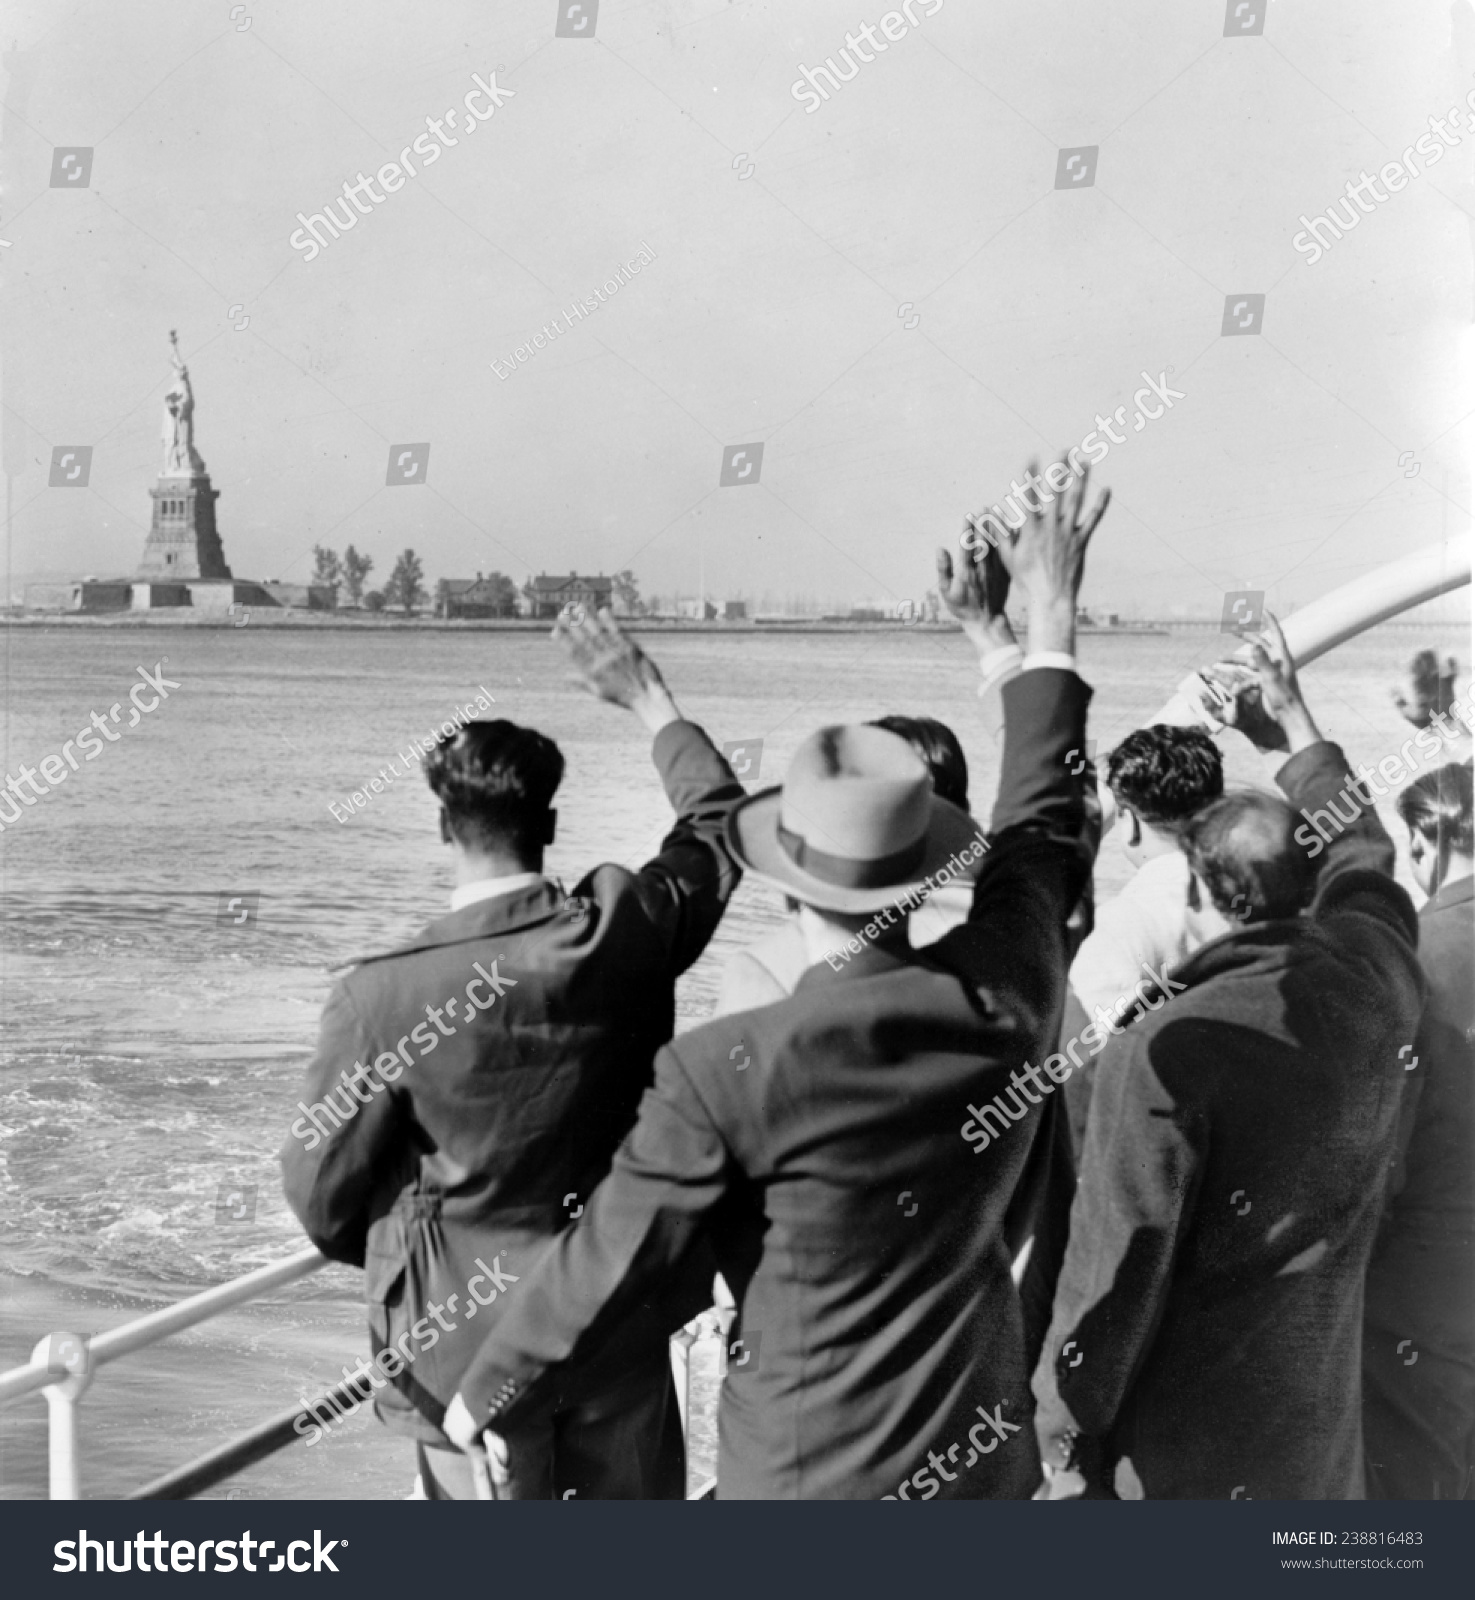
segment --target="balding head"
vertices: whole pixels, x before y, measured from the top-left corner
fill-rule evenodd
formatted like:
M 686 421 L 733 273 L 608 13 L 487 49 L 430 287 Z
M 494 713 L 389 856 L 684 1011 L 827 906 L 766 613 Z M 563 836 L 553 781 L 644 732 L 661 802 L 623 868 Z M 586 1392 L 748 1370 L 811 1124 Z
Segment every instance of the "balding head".
M 1249 791 L 1223 796 L 1194 817 L 1184 830 L 1182 844 L 1191 868 L 1206 887 L 1216 911 L 1237 921 L 1251 922 L 1296 916 L 1310 902 L 1317 873 L 1310 855 L 1294 840 L 1297 813 L 1280 797 Z

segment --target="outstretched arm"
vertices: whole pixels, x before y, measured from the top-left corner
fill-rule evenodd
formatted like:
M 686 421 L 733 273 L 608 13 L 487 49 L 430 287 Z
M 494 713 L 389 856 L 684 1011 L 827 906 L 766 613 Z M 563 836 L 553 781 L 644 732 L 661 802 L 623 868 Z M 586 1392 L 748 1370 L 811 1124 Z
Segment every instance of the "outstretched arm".
M 585 1356 L 652 1289 L 671 1276 L 694 1241 L 703 1218 L 725 1192 L 729 1154 L 670 1046 L 657 1055 L 654 1086 L 646 1092 L 635 1126 L 617 1153 L 610 1172 L 592 1195 L 580 1220 L 562 1235 L 528 1279 L 463 1376 L 443 1427 L 456 1442 L 469 1442 L 489 1424 L 500 1431 L 538 1408 L 559 1365 Z M 453 1430 L 471 1429 L 464 1441 Z
M 1277 618 L 1268 614 L 1265 632 L 1247 645 L 1248 667 L 1227 664 L 1212 669 L 1219 682 L 1233 693 L 1225 718 L 1264 753 L 1288 751 L 1289 757 L 1276 774 L 1279 786 L 1304 819 L 1295 829 L 1295 840 L 1319 865 L 1312 917 L 1320 917 L 1347 904 L 1349 895 L 1357 896 L 1359 910 L 1371 911 L 1409 940 L 1416 939 L 1416 919 L 1407 894 L 1392 881 L 1395 851 L 1367 791 L 1374 776 L 1363 766 L 1354 779 L 1340 747 L 1324 738 L 1304 701 L 1290 651 Z
M 615 622 L 606 609 L 596 620 L 584 616 L 558 621 L 553 635 L 567 647 L 580 682 L 599 698 L 633 711 L 653 737 L 652 755 L 678 819 L 656 855 L 637 873 L 637 887 L 646 911 L 666 945 L 673 975 L 684 972 L 704 950 L 741 875 L 725 844 L 727 814 L 745 792 L 702 728 L 685 720 L 654 662 Z
M 1064 923 L 1086 884 L 1093 849 L 1085 842 L 1084 770 L 1085 718 L 1090 692 L 1074 670 L 1075 615 L 1087 546 L 1109 503 L 1109 491 L 1088 512 L 1085 476 L 1055 500 L 1050 516 L 1040 506 L 1010 541 L 969 547 L 961 564 L 940 551 L 939 572 L 946 578 L 941 598 L 981 652 L 993 642 L 989 632 L 1012 582 L 1025 589 L 1028 602 L 1030 652 L 1019 675 L 1004 685 L 1005 739 L 1003 770 L 993 814 L 990 848 L 978 878 L 969 922 L 943 940 L 939 949 L 953 967 L 1011 992 L 1043 1028 L 1058 1005 L 1065 963 Z

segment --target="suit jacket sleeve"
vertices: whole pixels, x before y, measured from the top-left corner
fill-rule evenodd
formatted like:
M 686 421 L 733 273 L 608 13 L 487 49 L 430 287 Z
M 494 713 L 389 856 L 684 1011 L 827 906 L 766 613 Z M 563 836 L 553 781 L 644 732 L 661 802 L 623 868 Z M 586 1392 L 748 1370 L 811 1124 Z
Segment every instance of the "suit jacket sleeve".
M 726 1192 L 729 1153 L 670 1046 L 657 1055 L 654 1084 L 643 1099 L 637 1122 L 615 1157 L 611 1171 L 593 1193 L 579 1222 L 563 1233 L 510 1300 L 507 1311 L 463 1375 L 459 1391 L 472 1415 L 501 1432 L 530 1417 L 552 1399 L 561 1363 L 578 1364 L 654 1288 L 674 1273 L 697 1239 L 703 1218 Z
M 1153 1068 L 1141 1030 L 1128 1030 L 1106 1046 L 1089 1112 L 1081 1177 L 1071 1212 L 1069 1238 L 1057 1288 L 1052 1322 L 1033 1383 L 1038 1404 L 1036 1421 L 1043 1459 L 1053 1466 L 1076 1465 L 1097 1488 L 1110 1484 L 1110 1434 L 1161 1318 L 1174 1259 L 1190 1221 L 1207 1137 L 1202 1117 L 1177 1105 Z
M 1026 1266 L 1018 1286 L 1024 1325 L 1024 1357 L 1027 1369 L 1032 1371 L 1039 1358 L 1051 1320 L 1054 1295 L 1068 1239 L 1069 1218 L 1076 1186 L 1076 1171 L 1068 1120 L 1068 1107 L 1058 1093 L 1046 1103 L 1029 1161 L 1005 1217 L 1004 1230 L 1011 1257 L 1016 1257 L 1026 1238 L 1032 1241 Z
M 1087 881 L 1092 857 L 1081 778 L 1067 754 L 1074 748 L 1083 749 L 1090 690 L 1074 672 L 1052 667 L 1023 672 L 1003 686 L 1006 726 L 1003 766 L 989 846 L 977 879 L 968 922 L 932 947 L 950 968 L 993 992 L 1000 1005 L 1019 1006 L 1026 1029 L 1036 1033 L 1055 1024 L 1062 993 L 1066 955 L 1065 924 Z
M 314 1244 L 331 1259 L 362 1266 L 374 1195 L 388 1186 L 397 1157 L 409 1155 L 407 1122 L 398 1093 L 375 1071 L 359 1082 L 368 1103 L 362 1103 L 343 1087 L 343 1074 L 351 1074 L 356 1061 L 371 1068 L 373 1044 L 354 1005 L 347 978 L 335 986 L 323 1014 L 318 1045 L 307 1071 L 303 1099 L 316 1118 L 299 1117 L 281 1152 L 286 1198 Z M 336 1092 L 340 1103 L 346 1095 L 353 1107 L 352 1115 L 318 1108 L 326 1094 Z
M 636 875 L 637 891 L 668 952 L 672 975 L 679 975 L 695 962 L 710 940 L 741 874 L 725 843 L 727 815 L 746 792 L 702 728 L 683 720 L 668 725 L 656 737 L 651 754 L 677 818 L 656 856 Z
M 1296 840 L 1322 861 L 1310 916 L 1320 921 L 1349 911 L 1371 916 L 1413 949 L 1417 944 L 1417 919 L 1409 896 L 1393 880 L 1394 846 L 1372 806 L 1363 800 L 1349 775 L 1345 757 L 1337 745 L 1322 740 L 1288 759 L 1276 777 L 1289 802 L 1309 819 L 1296 829 Z M 1338 820 L 1351 803 L 1358 813 L 1350 824 Z M 1330 802 L 1337 802 L 1341 813 L 1327 811 Z

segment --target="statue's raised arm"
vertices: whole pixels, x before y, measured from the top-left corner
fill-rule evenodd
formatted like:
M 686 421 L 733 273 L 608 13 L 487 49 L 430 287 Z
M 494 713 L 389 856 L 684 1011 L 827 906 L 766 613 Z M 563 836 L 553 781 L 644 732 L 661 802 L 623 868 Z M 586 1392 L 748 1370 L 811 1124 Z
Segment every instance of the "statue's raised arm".
M 204 473 L 204 463 L 193 447 L 193 396 L 187 369 L 180 356 L 175 331 L 170 330 L 174 377 L 164 397 L 165 410 L 162 429 L 164 448 L 163 476 L 191 476 Z

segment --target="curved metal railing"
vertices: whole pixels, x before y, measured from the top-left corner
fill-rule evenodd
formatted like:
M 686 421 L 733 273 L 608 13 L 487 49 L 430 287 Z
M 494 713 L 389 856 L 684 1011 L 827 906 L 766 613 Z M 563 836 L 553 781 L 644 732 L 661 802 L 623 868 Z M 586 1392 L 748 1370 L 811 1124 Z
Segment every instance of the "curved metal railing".
M 55 1500 L 80 1500 L 79 1404 L 103 1366 L 318 1271 L 331 1263 L 315 1248 L 310 1248 L 91 1338 L 63 1330 L 49 1334 L 37 1344 L 28 1363 L 0 1374 L 0 1406 L 40 1391 L 49 1407 L 49 1496 Z M 369 1397 L 367 1380 L 345 1381 L 308 1404 L 281 1413 L 210 1452 L 154 1480 L 125 1497 L 134 1500 L 184 1499 L 196 1495 L 304 1437 L 296 1425 L 326 1403 L 342 1411 Z M 715 1322 L 698 1335 L 684 1330 L 672 1339 L 671 1352 L 684 1433 L 690 1440 L 690 1349 L 697 1340 L 720 1331 Z M 712 1492 L 715 1480 L 705 1479 L 688 1496 L 706 1499 Z

